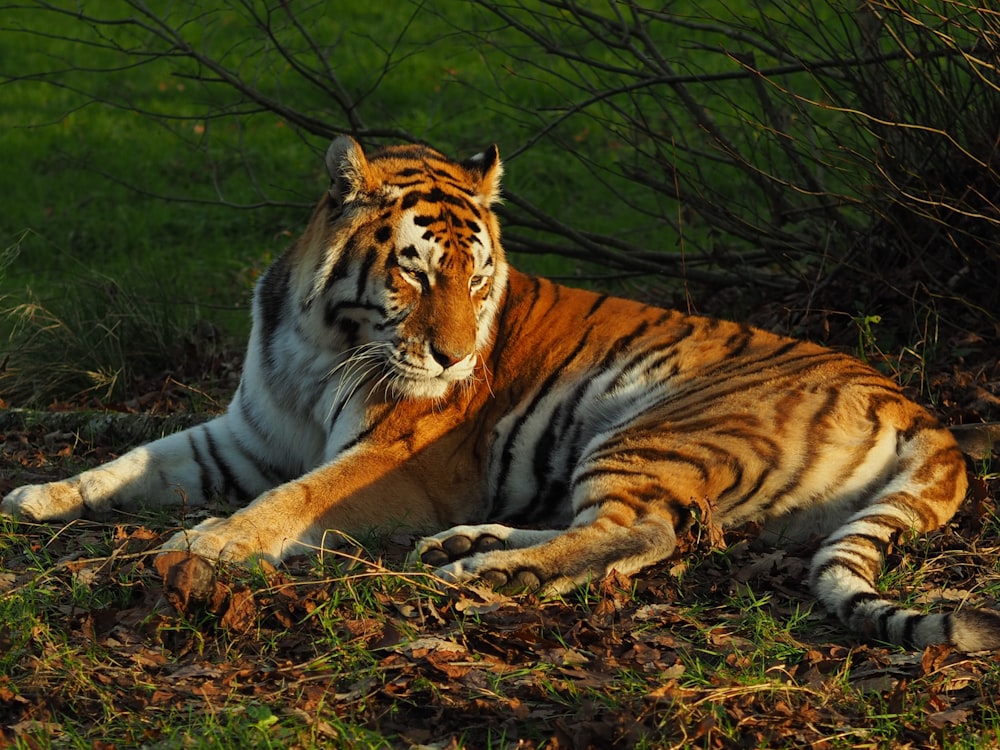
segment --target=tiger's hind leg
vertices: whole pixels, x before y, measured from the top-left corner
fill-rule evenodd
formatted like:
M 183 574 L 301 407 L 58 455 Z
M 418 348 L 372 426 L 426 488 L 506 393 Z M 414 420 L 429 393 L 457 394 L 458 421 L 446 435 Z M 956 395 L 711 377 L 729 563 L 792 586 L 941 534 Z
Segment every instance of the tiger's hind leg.
M 1000 649 L 1000 611 L 968 608 L 930 614 L 908 608 L 886 597 L 877 587 L 877 579 L 883 568 L 886 548 L 897 539 L 913 531 L 925 533 L 941 527 L 950 519 L 964 497 L 966 486 L 964 459 L 946 430 L 929 428 L 918 431 L 900 444 L 900 472 L 875 492 L 868 502 L 828 536 L 814 555 L 811 573 L 812 588 L 823 605 L 853 631 L 879 641 L 916 649 L 943 642 L 965 652 Z
M 931 614 L 908 608 L 886 597 L 875 585 L 883 566 L 885 551 L 893 541 L 914 529 L 924 532 L 937 527 L 937 518 L 930 523 L 913 512 L 918 501 L 906 492 L 885 495 L 870 506 L 858 512 L 824 542 L 813 558 L 811 578 L 812 589 L 823 605 L 853 631 L 875 640 L 912 648 L 923 648 L 931 644 L 946 643 L 964 652 L 1000 649 L 1000 612 L 970 608 Z

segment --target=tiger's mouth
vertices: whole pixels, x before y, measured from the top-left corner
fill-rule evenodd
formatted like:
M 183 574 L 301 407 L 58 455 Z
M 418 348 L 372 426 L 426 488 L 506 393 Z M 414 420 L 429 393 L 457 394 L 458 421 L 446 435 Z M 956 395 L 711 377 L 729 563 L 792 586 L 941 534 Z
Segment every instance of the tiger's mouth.
M 392 389 L 404 397 L 421 398 L 425 397 L 438 398 L 446 394 L 452 385 L 468 380 L 474 375 L 478 358 L 475 352 L 457 361 L 445 365 L 431 358 L 425 358 L 416 361 L 404 356 L 390 358 L 389 366 L 392 373 Z

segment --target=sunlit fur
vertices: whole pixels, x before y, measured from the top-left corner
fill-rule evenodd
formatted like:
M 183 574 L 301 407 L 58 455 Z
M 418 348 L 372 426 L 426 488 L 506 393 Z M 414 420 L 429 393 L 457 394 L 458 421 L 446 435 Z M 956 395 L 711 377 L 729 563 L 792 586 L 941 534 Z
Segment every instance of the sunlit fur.
M 352 139 L 333 142 L 326 158 L 331 181 L 301 238 L 263 274 L 255 292 L 254 319 L 242 380 L 227 412 L 210 423 L 158 440 L 67 481 L 17 488 L 3 500 L 3 513 L 38 520 L 66 519 L 137 503 L 202 503 L 220 494 L 249 503 L 228 518 L 213 518 L 175 536 L 166 547 L 234 561 L 260 556 L 276 561 L 349 535 L 406 528 L 431 535 L 419 541 L 415 555 L 452 582 L 480 579 L 505 588 L 561 592 L 616 570 L 627 574 L 670 557 L 697 517 L 730 528 L 754 522 L 773 545 L 816 541 L 811 583 L 819 600 L 853 630 L 867 637 L 918 647 L 942 641 L 968 651 L 1000 648 L 1000 618 L 992 611 L 967 609 L 932 616 L 904 609 L 875 591 L 885 549 L 901 535 L 937 529 L 951 518 L 967 490 L 964 460 L 952 436 L 883 376 L 851 357 L 734 323 L 702 318 L 559 285 L 511 270 L 503 253 L 496 214 L 501 167 L 495 147 L 460 164 L 423 145 L 395 146 L 366 156 Z

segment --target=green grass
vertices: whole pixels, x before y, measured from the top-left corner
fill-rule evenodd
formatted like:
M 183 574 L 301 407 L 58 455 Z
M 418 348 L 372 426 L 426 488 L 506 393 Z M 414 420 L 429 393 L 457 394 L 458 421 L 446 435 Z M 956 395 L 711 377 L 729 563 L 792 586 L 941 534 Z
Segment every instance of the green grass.
M 735 247 L 709 216 L 679 210 L 674 201 L 625 173 L 649 171 L 652 182 L 670 183 L 668 161 L 679 157 L 691 190 L 753 224 L 772 212 L 769 199 L 723 156 L 726 149 L 705 135 L 669 85 L 639 87 L 633 97 L 600 99 L 565 119 L 597 91 L 609 91 L 630 81 L 636 59 L 581 32 L 544 3 L 530 0 L 505 6 L 513 16 L 550 29 L 563 49 L 588 55 L 607 70 L 545 52 L 474 3 L 439 6 L 392 0 L 333 12 L 323 3 L 296 9 L 322 54 L 309 51 L 300 30 L 278 12 L 272 41 L 253 28 L 254 3 L 148 4 L 163 12 L 191 46 L 238 70 L 269 98 L 311 118 L 312 125 L 297 127 L 291 118 L 247 104 L 201 68 L 177 56 L 159 59 L 124 55 L 119 50 L 158 49 L 153 33 L 130 24 L 111 26 L 81 22 L 73 13 L 5 8 L 0 27 L 0 117 L 8 175 L 0 234 L 0 335 L 8 341 L 0 392 L 8 403 L 37 405 L 70 398 L 104 404 L 125 398 L 166 373 L 194 382 L 201 374 L 185 371 L 186 359 L 204 359 L 205 329 L 219 330 L 231 351 L 239 351 L 247 331 L 247 301 L 254 280 L 299 232 L 325 183 L 321 157 L 329 136 L 306 130 L 369 129 L 369 147 L 405 134 L 462 158 L 496 141 L 507 161 L 506 186 L 515 194 L 570 226 L 664 253 L 730 253 Z M 723 130 L 732 147 L 785 180 L 791 151 L 809 152 L 832 195 L 849 194 L 858 175 L 851 162 L 828 156 L 868 143 L 845 113 L 803 103 L 779 90 L 790 85 L 807 100 L 826 97 L 813 78 L 778 76 L 764 94 L 746 80 L 686 83 L 686 90 Z M 726 29 L 764 28 L 808 59 L 819 59 L 857 32 L 837 4 L 691 1 L 671 4 L 671 11 L 703 28 L 650 23 L 651 40 L 665 55 L 664 67 L 684 76 L 738 71 Z M 527 270 L 630 294 L 591 254 L 578 257 L 515 255 L 514 262 Z M 300 61 L 319 70 L 329 64 L 342 90 L 356 105 L 351 123 L 330 92 L 310 82 L 276 52 L 275 44 L 290 45 Z M 83 8 L 108 19 L 142 15 L 122 1 Z M 649 119 L 649 137 L 638 137 L 628 121 L 637 101 Z M 775 261 L 792 279 L 807 271 L 808 262 L 782 256 Z M 762 69 L 784 62 L 757 47 L 754 60 Z M 788 137 L 775 136 L 772 108 L 788 121 Z M 653 292 L 667 305 L 681 288 L 675 284 Z M 514 225 L 508 237 L 536 237 L 538 232 Z M 797 192 L 789 190 L 789 210 L 796 214 Z M 614 6 L 598 6 L 596 13 L 614 16 Z
M 923 655 L 859 644 L 810 604 L 794 558 L 774 575 L 736 585 L 733 575 L 756 562 L 755 552 L 738 544 L 725 556 L 692 552 L 692 569 L 680 581 L 663 568 L 592 585 L 577 595 L 546 600 L 434 588 L 423 575 L 397 574 L 403 550 L 390 546 L 385 559 L 364 554 L 321 560 L 301 557 L 282 569 L 221 567 L 215 575 L 228 597 L 176 610 L 166 605 L 164 584 L 152 565 L 152 552 L 171 523 L 161 516 L 107 523 L 79 522 L 66 527 L 4 524 L 0 531 L 0 561 L 6 574 L 0 596 L 0 709 L 8 712 L 14 747 L 91 747 L 97 739 L 126 747 L 401 747 L 452 742 L 463 748 L 508 747 L 522 741 L 550 747 L 574 737 L 600 746 L 799 747 L 802 742 L 835 748 L 888 747 L 907 741 L 919 747 L 972 747 L 996 737 L 1000 719 L 995 697 L 1000 675 L 996 659 L 930 650 Z M 973 555 L 971 545 L 964 563 L 922 549 L 904 586 L 958 586 L 997 578 L 993 555 Z M 986 524 L 975 549 L 984 550 L 997 531 Z M 942 534 L 932 544 L 946 550 L 950 540 Z
M 7 312 L 0 334 L 14 335 L 5 392 L 18 403 L 44 402 L 56 395 L 122 396 L 131 385 L 133 368 L 148 373 L 164 370 L 197 335 L 199 321 L 209 321 L 239 343 L 248 329 L 246 304 L 255 275 L 286 246 L 303 225 L 325 182 L 322 167 L 323 138 L 300 139 L 276 114 L 213 120 L 171 120 L 156 113 L 190 116 L 203 110 L 205 97 L 219 91 L 178 75 L 178 65 L 163 60 L 100 76 L 77 72 L 60 77 L 62 87 L 9 79 L 0 90 L 0 126 L 4 131 L 5 172 L 11 177 L 0 222 L 0 309 Z M 443 56 L 459 17 L 445 19 L 398 0 L 390 8 L 357 6 L 348 20 L 337 14 L 312 14 L 313 33 L 337 42 L 338 73 L 352 92 L 367 92 L 365 111 L 377 127 L 404 129 L 462 157 L 495 142 L 512 144 L 518 137 L 487 109 L 471 105 L 466 90 L 488 85 L 491 75 L 471 45 Z M 122 59 L 69 38 L 100 39 L 73 17 L 38 12 L 10 13 L 0 31 L 0 74 L 12 79 L 19 74 L 76 66 L 91 68 L 116 65 Z M 227 62 L 242 55 L 262 61 L 259 85 L 277 87 L 289 101 L 336 126 L 345 125 L 326 100 L 272 58 L 261 57 L 260 42 L 246 35 L 246 19 L 234 11 L 214 10 L 204 16 L 203 42 Z M 211 204 L 219 198 L 238 206 L 270 201 L 280 205 L 248 211 Z M 122 46 L 135 42 L 133 29 L 103 29 Z M 146 116 L 89 101 L 103 97 L 153 114 Z M 121 292 L 126 301 L 109 300 L 108 288 Z M 109 3 L 101 9 L 110 15 L 124 10 Z M 23 27 L 41 29 L 45 35 L 24 33 Z M 413 22 L 403 30 L 399 19 L 411 16 Z M 163 196 L 198 201 L 173 203 Z M 385 59 L 392 69 L 382 78 Z
M 0 116 L 9 184 L 0 221 L 0 309 L 8 311 L 0 336 L 14 332 L 4 394 L 17 403 L 42 403 L 59 396 L 121 397 L 133 387 L 127 352 L 137 352 L 133 366 L 148 375 L 170 368 L 208 320 L 239 346 L 247 331 L 246 303 L 255 276 L 298 234 L 325 182 L 321 162 L 327 138 L 304 133 L 272 111 L 245 115 L 229 87 L 199 80 L 207 71 L 180 59 L 128 58 L 111 49 L 157 48 L 150 32 L 131 25 L 103 26 L 31 7 L 24 11 L 6 10 L 0 29 Z M 621 113 L 602 103 L 553 127 L 548 138 L 522 151 L 537 131 L 586 97 L 585 74 L 570 62 L 531 48 L 494 16 L 471 3 L 432 8 L 404 0 L 332 11 L 321 4 L 298 9 L 306 28 L 324 47 L 325 61 L 305 49 L 302 35 L 278 14 L 275 41 L 292 46 L 304 62 L 319 68 L 329 63 L 368 129 L 409 133 L 461 158 L 496 142 L 509 158 L 506 182 L 511 190 L 569 225 L 673 252 L 679 247 L 672 202 L 616 173 L 628 165 Z M 298 75 L 252 27 L 248 8 L 214 3 L 176 5 L 154 2 L 192 46 L 241 69 L 265 94 L 335 129 L 349 126 L 330 94 Z M 731 70 L 732 60 L 698 45 L 718 45 L 719 34 L 654 25 L 655 40 L 681 72 Z M 691 86 L 714 116 L 725 122 L 760 120 L 759 103 L 743 83 L 712 90 Z M 771 13 L 755 3 L 690 2 L 673 9 L 699 20 L 716 17 L 743 24 Z M 601 269 L 583 260 L 531 256 L 514 258 L 528 270 L 563 277 L 588 277 Z M 561 42 L 610 64 L 622 65 L 621 55 L 568 28 Z M 124 312 L 88 289 L 112 283 L 137 302 Z M 83 9 L 101 17 L 136 17 L 140 12 L 115 1 Z M 515 13 L 554 22 L 557 13 L 530 1 Z M 731 185 L 733 201 L 755 200 L 720 171 L 718 190 Z M 143 362 L 142 344 L 159 350 L 159 359 Z M 738 128 L 735 138 L 756 141 L 761 134 Z M 820 6 L 809 11 L 836 17 L 836 10 Z M 601 85 L 621 83 L 621 74 L 608 75 Z M 205 120 L 212 106 L 227 114 Z M 784 18 L 768 21 L 788 33 Z M 694 226 L 685 231 L 703 234 L 711 228 Z M 706 159 L 704 176 L 717 174 Z M 44 81 L 35 75 L 62 70 Z M 51 382 L 37 373 L 52 370 Z
M 70 74 L 66 83 L 152 113 L 149 117 L 87 102 L 90 96 L 30 81 L 7 82 L 0 91 L 8 173 L 18 177 L 17 190 L 9 190 L 0 230 L 10 254 L 2 289 L 9 291 L 55 283 L 93 269 L 115 279 L 141 269 L 151 275 L 175 275 L 195 293 L 215 295 L 232 284 L 227 276 L 275 256 L 308 217 L 308 209 L 324 187 L 321 137 L 303 143 L 278 115 L 173 121 L 157 114 L 192 117 L 204 109 L 203 100 L 214 90 L 182 77 L 187 71 L 167 61 L 155 61 L 123 73 L 100 76 Z M 312 14 L 318 37 L 339 40 L 334 59 L 349 91 L 371 91 L 364 101 L 375 127 L 403 129 L 460 157 L 473 154 L 493 141 L 517 143 L 517 133 L 506 130 L 489 109 L 472 106 L 464 92 L 493 82 L 476 49 L 466 44 L 442 59 L 458 19 L 452 13 L 447 20 L 398 0 L 388 6 L 354 8 L 349 20 L 333 14 Z M 91 68 L 121 60 L 57 37 L 90 36 L 77 20 L 53 14 L 13 14 L 0 32 L 0 69 L 5 76 L 57 68 L 74 62 Z M 335 126 L 345 125 L 323 97 L 270 58 L 261 57 L 259 41 L 246 37 L 245 19 L 233 11 L 213 11 L 204 16 L 204 42 L 225 62 L 244 54 L 264 65 L 259 85 L 279 87 L 290 102 Z M 219 197 L 239 206 L 267 199 L 296 205 L 253 211 L 161 200 L 164 195 L 210 202 Z M 19 32 L 20 25 L 43 27 L 53 38 Z M 514 78 L 514 96 L 538 88 Z M 125 28 L 116 41 L 124 44 L 135 33 Z M 412 21 L 403 34 L 399 19 L 412 15 Z M 382 77 L 387 55 L 393 64 L 389 75 Z M 401 38 L 393 56 L 386 52 Z

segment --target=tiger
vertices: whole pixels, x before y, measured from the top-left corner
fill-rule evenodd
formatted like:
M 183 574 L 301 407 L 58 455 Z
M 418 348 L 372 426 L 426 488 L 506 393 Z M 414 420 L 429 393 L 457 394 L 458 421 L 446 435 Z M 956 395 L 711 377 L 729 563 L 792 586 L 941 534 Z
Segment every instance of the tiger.
M 378 532 L 414 534 L 416 564 L 448 585 L 486 584 L 510 592 L 557 596 L 613 574 L 630 575 L 673 557 L 680 539 L 707 516 L 721 529 L 753 527 L 775 548 L 814 543 L 808 583 L 820 604 L 857 636 L 910 649 L 945 643 L 963 652 L 1000 649 L 1000 612 L 969 607 L 931 614 L 908 608 L 879 592 L 876 583 L 891 543 L 944 526 L 963 501 L 968 483 L 964 456 L 953 435 L 891 380 L 852 355 L 736 322 L 695 315 L 553 282 L 515 270 L 506 260 L 498 218 L 503 168 L 496 145 L 462 162 L 422 144 L 388 145 L 367 154 L 353 138 L 341 135 L 330 144 L 325 161 L 330 180 L 301 235 L 260 277 L 253 292 L 251 333 L 240 381 L 223 415 L 147 444 L 67 480 L 16 488 L 3 499 L 0 513 L 33 522 L 60 521 L 137 505 L 202 504 L 224 497 L 241 504 L 236 511 L 176 532 L 162 547 L 216 561 L 282 561 Z

